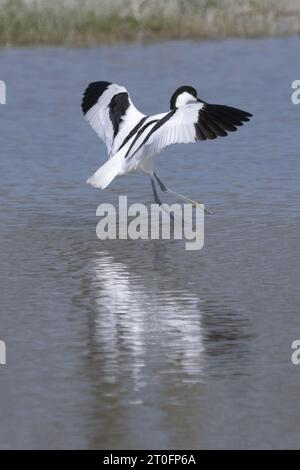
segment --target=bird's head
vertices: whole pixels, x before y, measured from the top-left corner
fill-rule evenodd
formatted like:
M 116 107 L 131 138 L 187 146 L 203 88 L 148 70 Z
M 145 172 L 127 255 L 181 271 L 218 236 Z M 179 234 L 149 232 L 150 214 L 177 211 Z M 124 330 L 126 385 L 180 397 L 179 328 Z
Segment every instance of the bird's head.
M 182 86 L 176 90 L 172 96 L 170 102 L 170 109 L 172 110 L 179 107 L 190 103 L 194 103 L 198 101 L 197 96 L 197 92 L 193 87 L 189 86 Z

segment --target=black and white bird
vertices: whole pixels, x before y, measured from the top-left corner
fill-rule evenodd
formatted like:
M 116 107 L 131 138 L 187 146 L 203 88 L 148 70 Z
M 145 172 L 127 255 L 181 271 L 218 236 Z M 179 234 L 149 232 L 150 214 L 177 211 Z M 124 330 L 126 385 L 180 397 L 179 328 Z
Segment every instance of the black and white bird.
M 150 176 L 155 202 L 161 205 L 156 186 L 156 181 L 163 192 L 169 191 L 186 201 L 193 202 L 188 198 L 167 188 L 158 177 L 154 169 L 156 159 L 163 149 L 174 143 L 191 143 L 226 136 L 228 132 L 236 131 L 239 126 L 243 125 L 252 115 L 245 111 L 224 105 L 210 104 L 197 97 L 197 92 L 192 86 L 183 86 L 177 89 L 170 99 L 170 111 L 152 116 L 146 116 L 135 107 L 125 87 L 116 84 L 103 81 L 97 81 L 89 84 L 84 93 L 81 106 L 86 119 L 107 147 L 109 160 L 104 164 L 86 181 L 96 188 L 104 189 L 111 183 L 116 176 L 131 173 L 143 173 Z

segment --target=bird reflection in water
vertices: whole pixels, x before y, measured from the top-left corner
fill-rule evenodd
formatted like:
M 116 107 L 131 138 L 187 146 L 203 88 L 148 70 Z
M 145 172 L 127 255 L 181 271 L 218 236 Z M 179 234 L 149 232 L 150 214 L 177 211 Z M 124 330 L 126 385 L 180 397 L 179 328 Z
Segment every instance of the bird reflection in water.
M 103 361 L 103 371 L 105 381 L 114 383 L 121 376 L 125 374 L 132 377 L 133 384 L 135 389 L 141 388 L 147 384 L 147 378 L 155 376 L 155 371 L 160 375 L 182 373 L 182 381 L 200 381 L 203 373 L 205 354 L 201 321 L 201 314 L 199 307 L 200 300 L 195 294 L 172 286 L 172 280 L 162 283 L 158 272 L 156 277 L 151 274 L 143 278 L 138 274 L 132 273 L 124 263 L 117 261 L 109 254 L 101 252 L 98 257 L 93 260 L 93 290 L 97 295 L 95 302 L 95 335 L 96 347 L 101 353 Z

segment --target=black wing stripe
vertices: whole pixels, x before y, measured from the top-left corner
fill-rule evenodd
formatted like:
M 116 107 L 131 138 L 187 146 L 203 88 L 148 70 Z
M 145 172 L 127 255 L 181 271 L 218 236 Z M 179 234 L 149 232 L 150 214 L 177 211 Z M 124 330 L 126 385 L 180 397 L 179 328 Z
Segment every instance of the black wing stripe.
M 151 122 L 146 125 L 148 125 L 151 123 L 156 122 L 156 123 L 151 130 L 144 139 L 140 145 L 137 149 L 131 156 L 132 158 L 138 150 L 146 143 L 152 134 L 156 131 L 170 119 L 176 111 L 176 109 L 175 109 L 173 110 L 172 110 L 162 118 L 158 120 L 154 121 L 151 121 Z
M 126 159 L 128 157 L 131 150 L 135 144 L 136 142 L 147 127 L 154 123 L 158 122 L 157 118 L 156 120 L 154 120 L 150 121 L 143 126 L 137 133 L 135 138 L 131 144 L 125 156 Z M 136 153 L 143 144 L 142 143 L 134 153 L 132 156 Z
M 143 124 L 147 118 L 147 116 L 146 116 L 142 118 L 135 127 L 134 127 L 123 141 L 119 148 L 118 147 L 118 151 L 123 147 L 124 147 L 129 140 L 133 137 Z
M 130 106 L 128 94 L 127 92 L 121 92 L 113 96 L 109 104 L 109 116 L 112 123 L 114 134 L 114 138 L 115 138 L 119 131 L 119 127 L 123 117 L 125 114 L 129 106 Z

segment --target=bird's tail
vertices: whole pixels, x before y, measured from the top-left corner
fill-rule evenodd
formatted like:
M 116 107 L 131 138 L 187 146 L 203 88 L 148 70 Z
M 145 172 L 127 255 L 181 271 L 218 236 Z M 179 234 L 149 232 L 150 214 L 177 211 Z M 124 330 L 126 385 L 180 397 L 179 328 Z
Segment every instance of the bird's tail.
M 105 189 L 112 181 L 117 175 L 122 174 L 122 168 L 124 160 L 124 156 L 121 154 L 117 154 L 111 158 L 96 171 L 87 181 L 87 183 L 92 185 L 93 187 L 98 188 Z

